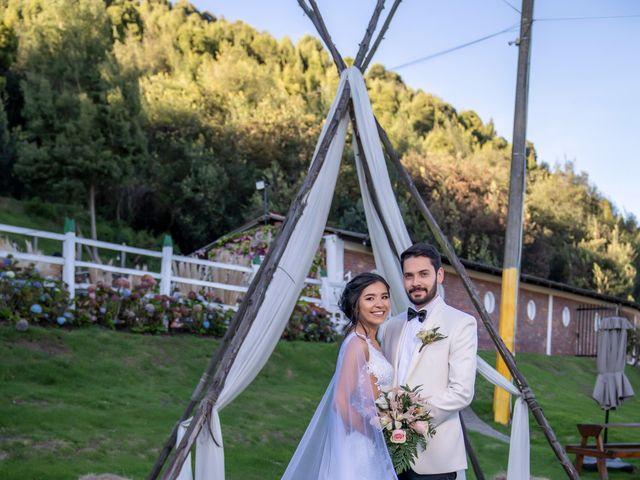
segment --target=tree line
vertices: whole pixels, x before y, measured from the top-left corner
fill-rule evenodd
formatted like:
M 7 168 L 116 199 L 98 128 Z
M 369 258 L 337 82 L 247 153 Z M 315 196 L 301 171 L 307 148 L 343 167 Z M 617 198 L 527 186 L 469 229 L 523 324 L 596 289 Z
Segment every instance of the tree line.
M 255 190 L 256 179 L 268 180 L 270 210 L 285 213 L 306 171 L 323 121 L 339 81 L 335 68 L 319 40 L 308 35 L 294 44 L 288 37 L 279 40 L 244 23 L 228 21 L 197 9 L 185 1 L 149 0 L 0 0 L 0 191 L 13 197 L 82 204 L 95 216 L 117 220 L 138 229 L 170 233 L 184 252 L 203 246 L 261 213 L 261 194 Z M 365 75 L 374 110 L 390 136 L 432 210 L 461 257 L 500 267 L 504 240 L 511 145 L 473 111 L 459 111 L 435 95 L 407 86 L 399 75 L 375 64 Z M 640 229 L 633 215 L 624 215 L 571 163 L 550 166 L 537 156 L 533 143 L 528 147 L 528 171 L 524 233 L 523 272 L 629 299 L 640 299 Z M 366 231 L 351 151 L 347 148 L 329 221 L 340 228 Z M 431 238 L 406 192 L 397 184 L 396 192 L 413 238 Z

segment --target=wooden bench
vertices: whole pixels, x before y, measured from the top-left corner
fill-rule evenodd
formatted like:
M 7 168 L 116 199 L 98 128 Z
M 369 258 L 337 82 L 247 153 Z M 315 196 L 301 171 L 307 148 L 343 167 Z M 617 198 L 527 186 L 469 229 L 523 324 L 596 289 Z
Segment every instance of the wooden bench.
M 630 423 L 626 424 L 618 423 L 611 423 L 607 424 L 578 424 L 577 427 L 581 437 L 580 445 L 567 445 L 566 448 L 567 453 L 574 453 L 576 456 L 575 466 L 579 474 L 582 469 L 584 456 L 596 457 L 598 471 L 602 480 L 608 480 L 608 475 L 606 465 L 606 459 L 613 458 L 640 458 L 640 443 L 604 443 L 601 434 L 605 428 L 609 429 L 614 428 L 640 428 L 640 423 Z M 589 445 L 589 440 L 592 436 L 595 440 L 595 444 Z

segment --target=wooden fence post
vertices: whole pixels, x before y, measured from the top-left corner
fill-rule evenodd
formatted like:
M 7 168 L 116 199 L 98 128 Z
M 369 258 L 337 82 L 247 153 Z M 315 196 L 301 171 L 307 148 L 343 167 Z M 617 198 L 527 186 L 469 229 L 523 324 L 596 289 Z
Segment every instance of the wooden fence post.
M 64 261 L 63 268 L 63 282 L 66 286 L 68 290 L 70 299 L 73 300 L 75 297 L 75 267 L 76 245 L 76 235 L 75 231 L 76 227 L 75 220 L 69 218 L 65 218 L 64 225 L 64 231 L 65 239 L 63 242 L 63 257 Z
M 172 262 L 173 250 L 173 243 L 170 235 L 165 235 L 163 244 L 161 266 L 160 295 L 170 295 L 171 293 Z
M 261 256 L 254 256 L 251 262 L 251 266 L 252 272 L 250 273 L 249 282 L 251 282 L 258 272 L 262 263 L 262 259 L 263 260 Z

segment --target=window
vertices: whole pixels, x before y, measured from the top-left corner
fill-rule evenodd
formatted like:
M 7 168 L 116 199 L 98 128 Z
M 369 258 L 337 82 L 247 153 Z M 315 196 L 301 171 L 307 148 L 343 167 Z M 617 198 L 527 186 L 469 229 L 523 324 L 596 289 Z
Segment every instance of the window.
M 533 300 L 529 300 L 527 304 L 527 315 L 529 320 L 532 321 L 535 319 L 536 313 L 536 305 L 534 301 Z
M 494 294 L 490 291 L 487 291 L 484 296 L 484 306 L 488 313 L 490 314 L 494 312 L 495 308 L 495 298 Z
M 568 327 L 570 323 L 571 319 L 570 309 L 569 308 L 565 306 L 562 311 L 562 323 L 564 327 Z

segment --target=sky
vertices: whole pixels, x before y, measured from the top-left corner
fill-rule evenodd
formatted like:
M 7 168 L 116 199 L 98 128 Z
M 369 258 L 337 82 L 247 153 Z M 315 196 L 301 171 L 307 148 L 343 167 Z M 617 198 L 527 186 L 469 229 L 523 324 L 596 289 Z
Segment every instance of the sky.
M 586 172 L 599 191 L 613 202 L 620 213 L 640 219 L 640 25 L 640 0 L 535 0 L 532 37 L 527 138 L 535 144 L 539 159 L 553 167 L 571 160 L 576 170 Z M 460 111 L 475 110 L 485 122 L 492 119 L 499 134 L 511 141 L 512 135 L 518 48 L 512 43 L 518 36 L 521 0 L 403 0 L 372 63 L 379 63 L 401 75 L 406 84 L 437 95 Z M 279 39 L 286 36 L 296 41 L 306 34 L 317 36 L 309 19 L 305 17 L 296 0 L 190 0 L 196 7 L 232 21 L 240 20 Z M 317 0 L 331 36 L 343 56 L 355 56 L 376 0 Z M 510 28 L 514 30 L 421 62 L 415 61 Z M 394 0 L 387 0 L 383 18 Z

